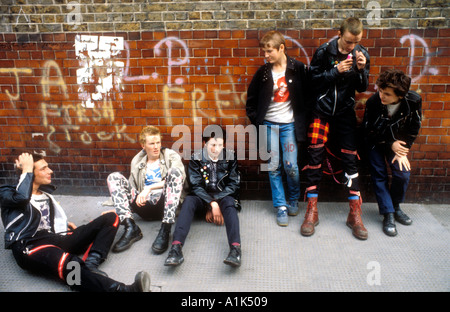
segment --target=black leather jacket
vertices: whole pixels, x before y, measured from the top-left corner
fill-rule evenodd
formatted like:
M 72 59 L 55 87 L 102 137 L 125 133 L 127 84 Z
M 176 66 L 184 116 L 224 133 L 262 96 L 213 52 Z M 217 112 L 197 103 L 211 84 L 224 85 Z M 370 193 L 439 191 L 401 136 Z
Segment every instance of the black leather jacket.
M 240 183 L 240 177 L 238 169 L 238 163 L 234 151 L 223 149 L 222 159 L 218 160 L 217 165 L 217 187 L 220 191 L 217 193 L 207 193 L 207 182 L 210 176 L 211 170 L 210 161 L 205 155 L 206 151 L 200 151 L 193 154 L 188 166 L 188 178 L 190 190 L 190 193 L 201 198 L 209 209 L 211 209 L 209 204 L 213 201 L 222 199 L 226 196 L 233 196 L 236 200 L 238 206 Z M 240 209 L 240 205 L 236 208 Z
M 18 241 L 30 241 L 36 233 L 41 219 L 41 212 L 30 203 L 32 192 L 34 175 L 27 172 L 16 187 L 7 185 L 0 187 L 0 194 L 1 216 L 5 231 L 5 248 L 10 249 L 12 244 Z M 67 229 L 67 218 L 58 203 L 49 195 L 50 199 L 52 228 L 53 232 L 60 232 Z M 40 186 L 40 190 L 44 192 L 48 195 L 54 191 L 57 187 L 50 185 Z
M 397 140 L 401 140 L 406 142 L 406 146 L 410 148 L 415 140 L 421 127 L 422 111 L 422 100 L 419 94 L 413 91 L 409 91 L 405 97 L 401 100 L 399 110 L 389 119 L 386 105 L 382 105 L 378 91 L 366 101 L 366 107 L 363 122 L 365 136 L 367 143 L 372 145 L 386 143 L 389 147 Z
M 297 141 L 301 142 L 306 140 L 306 130 L 308 126 L 308 114 L 310 110 L 310 102 L 308 82 L 308 71 L 306 66 L 301 62 L 287 56 L 287 66 L 285 76 L 292 105 L 294 114 L 294 120 L 295 132 Z M 273 94 L 273 80 L 271 71 L 272 65 L 268 63 L 259 68 L 253 77 L 247 91 L 246 112 L 248 117 L 253 125 L 257 126 L 262 125 L 271 101 Z
M 335 39 L 330 42 L 322 45 L 316 50 L 310 65 L 310 72 L 315 101 L 314 107 L 314 111 L 320 115 L 326 117 L 338 115 L 343 115 L 351 110 L 354 110 L 355 102 L 355 91 L 362 92 L 366 91 L 369 84 L 368 78 L 370 67 L 370 58 L 366 49 L 362 45 L 357 45 L 352 52 L 353 58 L 353 68 L 349 71 L 342 74 L 338 72 L 336 65 L 336 61 L 338 61 L 338 39 Z M 356 64 L 355 50 L 362 52 L 366 58 L 366 67 L 361 71 L 357 69 Z

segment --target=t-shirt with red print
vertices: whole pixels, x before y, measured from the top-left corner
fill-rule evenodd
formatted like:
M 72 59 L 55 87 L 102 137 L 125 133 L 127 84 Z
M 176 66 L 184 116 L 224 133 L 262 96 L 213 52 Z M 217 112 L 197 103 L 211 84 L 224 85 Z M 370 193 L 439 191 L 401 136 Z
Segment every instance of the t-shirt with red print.
M 294 122 L 293 111 L 290 100 L 288 87 L 285 76 L 285 71 L 281 72 L 272 72 L 273 79 L 274 83 L 273 88 L 273 94 L 268 110 L 264 119 L 270 122 L 281 123 L 289 123 Z

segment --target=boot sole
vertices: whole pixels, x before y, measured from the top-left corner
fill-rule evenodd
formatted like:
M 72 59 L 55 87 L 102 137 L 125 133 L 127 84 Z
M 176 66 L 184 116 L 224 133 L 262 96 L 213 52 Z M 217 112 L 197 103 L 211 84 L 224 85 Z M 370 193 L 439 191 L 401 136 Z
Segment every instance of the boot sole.
M 157 254 L 161 254 L 165 252 L 168 248 L 168 246 L 162 249 L 155 248 L 153 245 L 152 248 L 151 248 L 154 253 Z
M 363 236 L 358 236 L 353 233 L 353 231 L 352 232 L 353 236 L 361 240 L 367 240 L 368 238 L 368 234 L 367 234 Z M 345 224 L 349 227 L 349 228 L 353 230 L 353 229 L 352 226 L 348 223 Z
M 300 232 L 302 236 L 307 236 L 305 237 L 311 236 L 315 233 L 315 229 L 312 230 L 314 231 L 310 232 L 303 232 L 301 228 Z M 319 222 L 318 222 L 314 224 L 314 227 L 318 226 L 319 224 Z
M 227 260 L 226 258 L 223 262 L 228 265 L 234 267 L 240 267 L 241 263 L 239 263 Z
M 126 245 L 120 248 L 118 248 L 114 247 L 113 252 L 118 253 L 124 251 L 128 249 L 136 242 L 142 239 L 143 238 L 143 234 L 141 232 L 141 234 L 134 238 L 130 240 L 130 242 Z
M 143 272 L 140 272 L 136 275 L 135 282 L 138 283 L 139 289 L 143 292 L 150 292 L 150 288 L 151 282 L 150 276 L 148 273 L 141 271 Z
M 178 262 L 166 262 L 165 261 L 164 266 L 175 267 L 183 263 L 184 262 L 184 258 L 183 258 Z

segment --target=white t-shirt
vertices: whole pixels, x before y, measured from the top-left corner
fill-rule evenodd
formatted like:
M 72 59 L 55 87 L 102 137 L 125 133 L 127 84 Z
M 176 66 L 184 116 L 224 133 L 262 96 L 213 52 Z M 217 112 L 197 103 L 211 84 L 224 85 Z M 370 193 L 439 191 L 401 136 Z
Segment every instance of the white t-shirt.
M 272 71 L 273 81 L 274 81 L 273 90 L 273 95 L 270 102 L 268 110 L 264 119 L 270 122 L 281 123 L 289 123 L 294 122 L 294 117 L 293 110 L 291 104 L 288 87 L 285 76 L 285 71 L 277 73 Z
M 34 195 L 33 193 L 32 198 L 39 206 L 35 208 L 39 209 L 41 214 L 41 218 L 40 223 L 38 227 L 38 230 L 51 230 L 50 209 L 50 199 L 47 195 L 43 194 L 39 195 Z
M 395 113 L 396 113 L 400 106 L 400 103 L 395 104 L 387 105 L 388 115 L 391 119 L 392 117 Z
M 153 184 L 158 183 L 162 181 L 160 165 L 160 163 L 159 158 L 158 160 L 150 164 L 147 163 L 145 178 L 145 187 L 149 187 Z M 151 191 L 147 198 L 147 200 L 153 204 L 157 203 L 162 193 L 163 189 L 159 188 L 160 189 L 155 189 Z

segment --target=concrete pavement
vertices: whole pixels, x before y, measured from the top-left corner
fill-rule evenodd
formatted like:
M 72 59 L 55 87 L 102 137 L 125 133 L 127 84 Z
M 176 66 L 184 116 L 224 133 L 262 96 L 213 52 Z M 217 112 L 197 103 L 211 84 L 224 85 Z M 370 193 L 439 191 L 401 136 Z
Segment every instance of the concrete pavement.
M 381 218 L 375 203 L 363 203 L 363 221 L 369 232 L 369 238 L 366 242 L 354 238 L 345 223 L 348 211 L 348 204 L 344 202 L 319 202 L 319 225 L 312 237 L 301 237 L 299 230 L 306 207 L 306 203 L 301 203 L 300 215 L 289 218 L 289 227 L 279 227 L 275 221 L 275 212 L 270 201 L 244 200 L 240 218 L 243 256 L 241 268 L 232 268 L 222 263 L 228 252 L 225 229 L 199 220 L 195 220 L 183 250 L 185 261 L 180 267 L 172 268 L 163 266 L 168 252 L 158 256 L 151 252 L 150 247 L 159 230 L 160 222 L 145 222 L 136 215 L 136 221 L 143 231 L 144 238 L 135 244 L 128 250 L 119 254 L 111 253 L 101 268 L 116 280 L 131 283 L 136 272 L 144 269 L 151 274 L 151 291 L 156 292 L 373 292 L 450 292 L 450 211 L 448 205 L 405 204 L 401 207 L 413 220 L 411 227 L 397 224 L 398 236 L 389 238 L 381 230 Z M 0 247 L 0 292 L 66 292 L 71 290 L 59 281 L 26 272 L 18 267 L 10 250 L 4 250 L 3 226 L 0 225 L 1 240 Z M 88 222 L 103 211 L 113 209 L 104 205 L 108 197 L 84 197 L 56 195 L 71 221 L 79 225 Z M 116 238 L 122 234 L 122 226 Z

